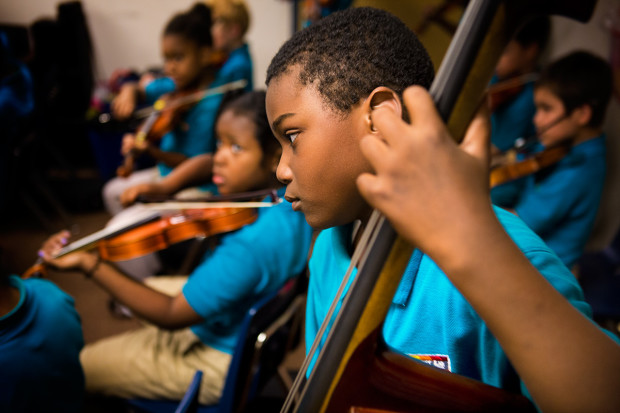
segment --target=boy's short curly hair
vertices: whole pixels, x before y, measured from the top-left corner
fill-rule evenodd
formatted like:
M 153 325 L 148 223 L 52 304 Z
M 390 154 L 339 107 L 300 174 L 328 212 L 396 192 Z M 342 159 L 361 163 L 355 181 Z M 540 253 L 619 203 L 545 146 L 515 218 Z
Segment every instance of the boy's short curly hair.
M 562 101 L 565 110 L 568 115 L 575 109 L 585 104 L 590 105 L 593 112 L 588 126 L 597 127 L 602 125 L 612 91 L 612 73 L 609 63 L 603 59 L 587 51 L 575 51 L 553 62 L 544 68 L 534 88 L 546 87 Z
M 386 11 L 365 7 L 359 7 L 336 12 L 322 19 L 303 30 L 298 32 L 282 46 L 271 62 L 266 74 L 266 85 L 295 65 L 300 67 L 299 81 L 304 85 L 313 85 L 318 90 L 327 106 L 339 113 L 346 113 L 379 86 L 386 86 L 392 88 L 400 97 L 407 86 L 417 84 L 428 88 L 434 76 L 433 65 L 425 49 L 414 33 L 400 20 Z

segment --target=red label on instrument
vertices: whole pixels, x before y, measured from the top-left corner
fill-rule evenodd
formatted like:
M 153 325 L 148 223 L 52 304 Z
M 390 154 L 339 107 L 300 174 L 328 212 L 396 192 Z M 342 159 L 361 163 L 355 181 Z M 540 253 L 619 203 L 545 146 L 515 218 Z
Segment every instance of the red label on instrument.
M 451 371 L 450 358 L 446 355 L 421 355 L 407 354 L 411 357 L 433 366 L 444 370 Z

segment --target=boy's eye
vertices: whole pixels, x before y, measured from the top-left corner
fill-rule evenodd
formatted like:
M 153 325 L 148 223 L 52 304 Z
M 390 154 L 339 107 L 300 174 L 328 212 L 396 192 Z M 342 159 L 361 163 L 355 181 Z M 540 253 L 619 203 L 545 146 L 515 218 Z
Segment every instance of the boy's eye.
M 290 142 L 292 144 L 295 142 L 298 136 L 299 132 L 297 131 L 293 132 L 286 132 L 284 135 Z
M 231 147 L 232 154 L 233 153 L 238 153 L 242 151 L 242 147 L 240 145 L 236 144 L 232 144 Z
M 222 141 L 218 139 L 217 141 L 216 139 L 215 145 L 216 149 L 219 149 L 222 145 Z

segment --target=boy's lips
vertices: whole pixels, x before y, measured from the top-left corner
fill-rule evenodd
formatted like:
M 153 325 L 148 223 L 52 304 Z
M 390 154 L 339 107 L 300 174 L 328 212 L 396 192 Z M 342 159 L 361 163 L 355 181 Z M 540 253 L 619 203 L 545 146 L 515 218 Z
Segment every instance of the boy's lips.
M 225 181 L 224 177 L 220 176 L 222 175 L 215 174 L 212 176 L 212 180 L 214 184 L 219 185 L 223 184 Z
M 301 208 L 301 200 L 295 197 L 293 197 L 285 195 L 284 198 L 289 202 L 290 202 L 294 211 L 299 211 Z

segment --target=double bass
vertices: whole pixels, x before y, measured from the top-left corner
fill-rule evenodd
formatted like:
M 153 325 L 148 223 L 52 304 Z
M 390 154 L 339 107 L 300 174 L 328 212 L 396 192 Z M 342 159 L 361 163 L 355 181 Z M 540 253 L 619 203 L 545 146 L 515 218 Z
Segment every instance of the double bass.
M 281 411 L 310 413 L 359 411 L 430 412 L 464 411 L 477 412 L 502 411 L 535 411 L 535 407 L 525 397 L 461 376 L 431 367 L 389 350 L 381 337 L 381 328 L 403 273 L 415 248 L 398 236 L 385 217 L 375 210 L 352 257 L 351 266 L 341 285 L 346 285 L 353 268 L 357 267 L 357 274 L 351 283 L 310 374 L 306 372 L 334 311 L 332 306 L 300 371 Z M 521 23 L 537 15 L 556 14 L 587 22 L 593 11 L 596 1 L 524 0 L 470 0 L 430 91 L 440 115 L 447 124 L 452 136 L 462 138 L 489 82 L 500 54 Z M 334 302 L 340 298 L 340 290 Z

